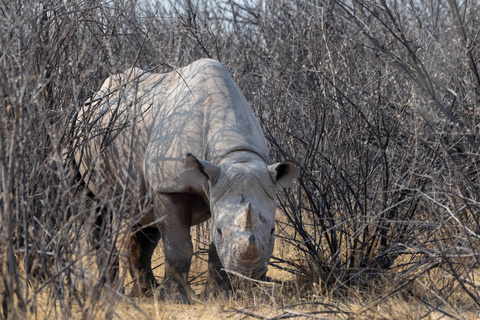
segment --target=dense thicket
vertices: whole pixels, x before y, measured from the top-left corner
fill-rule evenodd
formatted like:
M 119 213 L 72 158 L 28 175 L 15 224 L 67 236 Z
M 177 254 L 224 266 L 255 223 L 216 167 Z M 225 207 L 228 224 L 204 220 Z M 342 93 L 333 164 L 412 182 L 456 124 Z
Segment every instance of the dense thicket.
M 480 6 L 476 1 L 438 0 L 423 1 L 405 0 L 277 0 L 255 1 L 188 0 L 166 3 L 159 1 L 25 1 L 3 0 L 0 5 L 0 249 L 3 319 L 17 310 L 35 310 L 35 295 L 49 288 L 53 303 L 58 303 L 66 319 L 73 304 L 85 306 L 96 296 L 84 281 L 87 270 L 80 259 L 93 251 L 77 240 L 87 233 L 96 213 L 91 204 L 86 204 L 69 172 L 63 155 L 69 139 L 69 121 L 81 104 L 89 98 L 107 76 L 133 66 L 156 72 L 167 72 L 205 56 L 222 61 L 235 78 L 263 125 L 274 159 L 295 158 L 302 169 L 302 177 L 294 188 L 281 194 L 278 201 L 286 218 L 279 222 L 279 235 L 299 248 L 299 259 L 286 261 L 277 256 L 271 261 L 334 290 L 391 283 L 392 294 L 419 280 L 437 297 L 431 307 L 441 309 L 454 302 L 456 291 L 466 293 L 470 300 L 469 307 L 480 309 L 480 297 L 473 276 L 479 261 L 479 186 Z M 119 221 L 114 234 L 105 236 L 119 238 L 124 226 Z M 440 275 L 445 281 L 434 280 L 433 274 Z M 296 232 L 283 232 L 291 225 Z M 108 202 L 96 206 L 110 208 Z

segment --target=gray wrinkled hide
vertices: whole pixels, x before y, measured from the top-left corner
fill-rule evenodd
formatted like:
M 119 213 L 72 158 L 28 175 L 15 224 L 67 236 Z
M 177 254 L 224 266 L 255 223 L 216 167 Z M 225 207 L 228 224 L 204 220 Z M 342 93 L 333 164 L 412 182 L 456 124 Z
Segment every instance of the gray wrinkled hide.
M 222 65 L 214 60 L 202 59 L 184 68 L 165 74 L 153 74 L 134 68 L 107 79 L 97 94 L 79 112 L 76 123 L 79 139 L 75 160 L 80 166 L 80 172 L 89 189 L 97 196 L 117 197 L 119 204 L 122 199 L 132 209 L 129 218 L 141 226 L 130 240 L 129 267 L 132 274 L 137 280 L 131 294 L 141 294 L 157 284 L 151 271 L 151 255 L 158 239 L 158 229 L 162 236 L 166 260 L 162 292 L 176 294 L 178 299 L 186 301 L 191 292 L 186 282 L 193 250 L 190 238 L 190 226 L 200 223 L 212 217 L 212 241 L 209 270 L 212 283 L 228 288 L 227 279 L 221 268 L 258 279 L 266 273 L 274 242 L 273 237 L 276 183 L 288 187 L 300 171 L 290 162 L 271 165 L 266 142 L 259 124 L 245 99 L 231 77 Z

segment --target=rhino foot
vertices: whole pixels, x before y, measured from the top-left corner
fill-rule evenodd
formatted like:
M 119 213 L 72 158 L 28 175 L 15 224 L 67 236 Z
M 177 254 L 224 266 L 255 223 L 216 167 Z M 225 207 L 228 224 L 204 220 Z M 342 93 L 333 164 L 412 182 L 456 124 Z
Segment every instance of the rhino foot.
M 215 298 L 220 296 L 230 298 L 236 298 L 237 296 L 237 291 L 236 291 L 234 286 L 232 285 L 230 281 L 224 282 L 218 282 L 211 278 L 208 278 L 203 292 L 203 296 L 205 299 L 210 298 Z
M 129 294 L 130 298 L 147 297 L 153 297 L 154 295 L 155 289 L 161 285 L 159 283 L 155 281 L 155 282 L 150 284 L 150 286 L 141 286 L 138 282 L 134 283 L 134 284 Z
M 191 304 L 192 298 L 196 296 L 192 289 L 187 285 L 187 288 L 183 285 L 176 279 L 169 279 L 165 278 L 159 286 L 156 291 L 158 295 L 161 300 L 172 300 L 179 303 L 186 304 Z
M 236 295 L 236 291 L 228 275 L 223 269 L 223 267 L 219 258 L 214 244 L 212 242 L 209 247 L 208 264 L 208 276 L 206 285 L 203 294 L 205 298 L 222 296 L 233 297 L 235 298 Z

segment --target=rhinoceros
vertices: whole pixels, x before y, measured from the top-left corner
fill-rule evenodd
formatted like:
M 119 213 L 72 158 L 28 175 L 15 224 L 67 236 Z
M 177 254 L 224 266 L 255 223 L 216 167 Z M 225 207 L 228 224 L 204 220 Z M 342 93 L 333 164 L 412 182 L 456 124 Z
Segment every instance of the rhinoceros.
M 291 161 L 272 164 L 263 132 L 249 105 L 234 81 L 221 63 L 210 59 L 201 59 L 187 66 L 165 74 L 156 74 L 133 68 L 108 78 L 97 93 L 83 105 L 74 122 L 77 133 L 76 162 L 83 180 L 94 196 L 115 198 L 119 206 L 128 204 L 130 212 L 128 216 L 135 224 L 129 243 L 128 266 L 134 281 L 131 295 L 145 295 L 157 286 L 162 295 L 173 294 L 179 300 L 188 302 L 193 294 L 187 282 L 193 251 L 190 228 L 211 218 L 211 244 L 209 250 L 209 279 L 207 283 L 228 290 L 232 288 L 225 271 L 260 280 L 265 276 L 274 245 L 274 229 L 275 201 L 277 185 L 288 188 L 299 175 L 299 168 Z M 165 274 L 161 285 L 157 283 L 151 268 L 152 254 L 161 237 L 163 241 L 165 260 Z

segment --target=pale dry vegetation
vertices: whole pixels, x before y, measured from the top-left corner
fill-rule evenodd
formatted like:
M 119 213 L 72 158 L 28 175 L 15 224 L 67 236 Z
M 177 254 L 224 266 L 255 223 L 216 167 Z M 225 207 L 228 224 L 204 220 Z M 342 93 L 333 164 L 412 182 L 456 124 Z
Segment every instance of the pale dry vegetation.
M 259 1 L 225 0 L 141 1 L 105 0 L 65 1 L 3 0 L 0 9 L 0 319 L 25 318 L 145 318 L 164 319 L 249 317 L 278 319 L 287 317 L 412 319 L 449 317 L 472 320 L 480 311 L 479 271 L 480 225 L 479 113 L 480 97 L 480 4 L 475 1 L 441 0 L 275 0 Z M 120 250 L 131 225 L 123 217 L 129 208 L 101 198 L 92 203 L 73 175 L 68 156 L 72 149 L 70 123 L 80 105 L 94 93 L 106 77 L 133 66 L 156 72 L 167 72 L 203 57 L 212 57 L 222 62 L 234 77 L 262 123 L 274 160 L 293 158 L 302 167 L 302 175 L 291 190 L 280 192 L 276 247 L 269 275 L 278 283 L 243 290 L 238 300 L 199 298 L 198 304 L 188 307 L 151 299 L 130 300 L 123 292 L 104 283 L 102 276 L 112 259 L 106 259 L 101 271 L 96 269 L 94 246 L 87 241 L 100 210 L 110 215 L 101 245 L 108 257 L 116 245 Z M 195 236 L 196 252 L 191 282 L 199 294 L 204 280 L 207 227 L 200 228 Z M 161 250 L 154 262 L 156 274 L 161 277 Z M 123 280 L 128 294 L 129 278 L 122 269 Z

